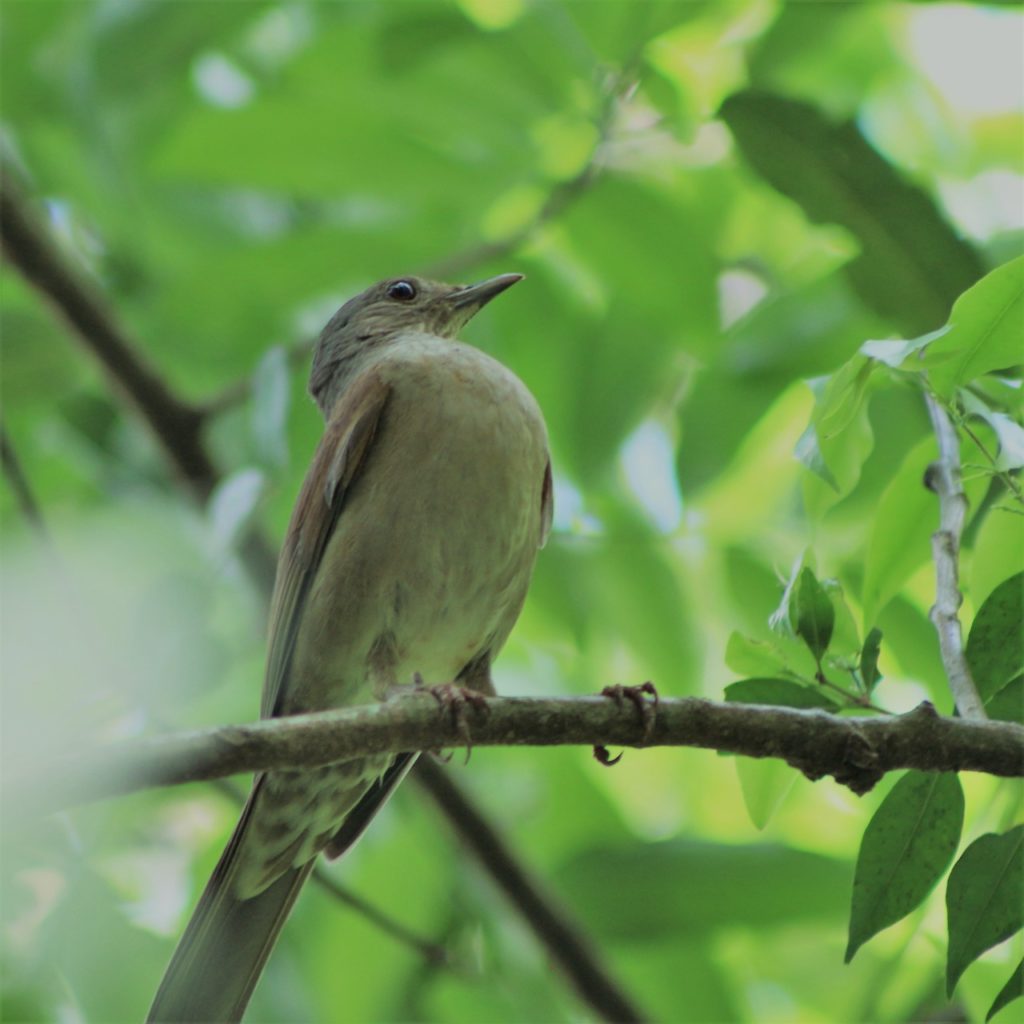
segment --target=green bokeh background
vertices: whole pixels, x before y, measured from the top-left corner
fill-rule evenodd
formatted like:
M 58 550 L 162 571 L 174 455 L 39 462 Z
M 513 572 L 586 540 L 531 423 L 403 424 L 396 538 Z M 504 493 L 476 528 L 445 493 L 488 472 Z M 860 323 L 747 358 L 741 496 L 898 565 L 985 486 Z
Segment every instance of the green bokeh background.
M 176 392 L 197 403 L 245 390 L 213 420 L 208 438 L 226 479 L 204 510 L 185 503 L 144 429 L 40 298 L 6 266 L 0 295 L 3 419 L 54 538 L 55 556 L 39 552 L 8 488 L 3 490 L 3 742 L 10 765 L 87 738 L 253 719 L 257 713 L 265 615 L 232 546 L 248 521 L 280 538 L 321 425 L 304 392 L 307 342 L 341 301 L 381 276 L 441 269 L 462 280 L 519 270 L 528 280 L 486 310 L 464 335 L 512 367 L 538 397 L 548 420 L 556 469 L 556 525 L 521 621 L 495 671 L 504 694 L 580 694 L 652 678 L 663 695 L 720 697 L 726 683 L 754 671 L 726 653 L 733 630 L 763 640 L 793 561 L 810 546 L 820 575 L 841 580 L 860 636 L 865 555 L 885 487 L 918 471 L 912 456 L 929 429 L 921 398 L 908 387 L 874 395 L 852 439 L 843 499 L 831 498 L 792 456 L 815 401 L 804 380 L 834 371 L 865 342 L 939 327 L 949 309 L 904 292 L 879 302 L 861 230 L 873 198 L 847 194 L 813 138 L 803 153 L 771 111 L 748 103 L 727 126 L 718 109 L 738 93 L 802 101 L 824 125 L 852 124 L 916 191 L 882 220 L 912 260 L 959 236 L 957 255 L 938 261 L 961 287 L 1021 250 L 1022 111 L 1019 9 L 935 4 L 727 2 L 190 2 L 2 0 L 0 78 L 3 156 L 65 249 Z M 571 749 L 474 751 L 470 766 L 451 765 L 526 861 L 582 920 L 616 975 L 653 1018 L 668 1021 L 905 1020 L 944 1008 L 942 906 L 935 900 L 842 964 L 854 860 L 865 821 L 893 780 L 861 801 L 828 780 L 814 785 L 777 763 L 754 765 L 689 749 L 630 752 L 612 771 Z M 518 918 L 414 788 L 406 787 L 335 874 L 349 887 L 451 952 L 453 967 L 438 968 L 319 890 L 304 893 L 253 1001 L 250 1020 L 574 1021 L 592 1019 Z M 32 828 L 3 830 L 3 1019 L 108 1021 L 140 1019 L 194 899 L 233 824 L 236 805 L 210 787 L 195 785 L 99 804 Z M 920 515 L 906 513 L 900 553 L 908 563 L 877 618 L 886 636 L 879 700 L 899 712 L 927 696 L 948 709 L 930 623 L 929 497 Z M 1020 528 L 1001 519 L 980 525 L 965 554 L 966 617 L 1024 558 Z M 967 971 L 956 998 L 972 1020 L 982 1016 L 1011 969 L 1005 949 Z M 968 836 L 1005 825 L 1020 794 L 968 777 Z M 850 218 L 808 217 L 787 188 L 809 189 L 829 211 L 847 203 Z

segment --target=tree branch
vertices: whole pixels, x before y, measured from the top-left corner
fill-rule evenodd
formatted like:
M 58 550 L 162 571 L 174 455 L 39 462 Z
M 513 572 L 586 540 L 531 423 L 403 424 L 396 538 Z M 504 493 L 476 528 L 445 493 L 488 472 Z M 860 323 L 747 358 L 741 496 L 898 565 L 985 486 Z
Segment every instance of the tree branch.
M 45 768 L 35 765 L 7 788 L 24 813 L 44 813 L 74 804 L 158 786 L 222 778 L 236 773 L 289 768 L 308 768 L 374 754 L 466 746 L 464 727 L 470 727 L 473 746 L 608 744 L 628 746 L 689 746 L 755 757 L 779 757 L 814 780 L 829 775 L 859 794 L 867 791 L 888 771 L 907 768 L 929 771 L 971 770 L 1007 777 L 1024 776 L 1024 725 L 942 717 L 926 702 L 907 715 L 875 718 L 843 717 L 818 711 L 687 698 L 661 700 L 650 731 L 630 703 L 621 707 L 604 697 L 548 698 L 487 698 L 479 708 L 468 707 L 462 724 L 440 713 L 432 694 L 412 691 L 384 703 L 121 742 L 59 759 Z
M 208 451 L 202 433 L 203 418 L 200 410 L 176 396 L 143 356 L 139 345 L 121 326 L 104 302 L 70 265 L 21 194 L 8 167 L 3 167 L 0 182 L 0 246 L 7 261 L 15 267 L 71 328 L 74 335 L 97 360 L 117 392 L 121 394 L 151 432 L 170 466 L 193 499 L 202 504 L 220 480 L 221 473 Z M 265 540 L 254 532 L 241 541 L 242 556 L 262 591 L 268 592 L 273 583 L 275 559 Z
M 199 411 L 172 394 L 162 379 L 146 361 L 139 348 L 81 276 L 74 272 L 22 197 L 9 170 L 5 167 L 0 187 L 0 243 L 5 257 L 47 300 L 99 362 L 113 384 L 145 421 L 167 458 L 189 488 L 200 499 L 206 499 L 219 474 L 201 441 Z
M 965 718 L 986 719 L 987 715 L 967 663 L 958 611 L 963 599 L 958 586 L 958 569 L 960 545 L 968 504 L 962 485 L 958 436 L 949 417 L 937 398 L 926 391 L 925 400 L 938 444 L 939 458 L 929 466 L 925 484 L 939 496 L 940 528 L 932 534 L 932 550 L 936 571 L 936 600 L 930 611 L 930 618 L 938 634 L 941 657 L 959 713 Z

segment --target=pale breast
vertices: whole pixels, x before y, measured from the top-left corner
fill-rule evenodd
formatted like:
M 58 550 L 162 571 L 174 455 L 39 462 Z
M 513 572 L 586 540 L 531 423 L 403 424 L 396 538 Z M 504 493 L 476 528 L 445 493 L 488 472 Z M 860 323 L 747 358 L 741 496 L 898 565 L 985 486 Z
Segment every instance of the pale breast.
M 374 692 L 393 682 L 409 682 L 415 672 L 431 683 L 449 681 L 484 649 L 501 647 L 522 605 L 541 538 L 543 492 L 548 457 L 546 431 L 537 403 L 514 374 L 479 350 L 448 340 L 417 334 L 391 347 L 373 367 L 391 386 L 391 392 L 363 471 L 350 491 L 311 593 L 298 640 L 291 678 L 303 688 L 302 704 L 310 708 L 373 698 Z

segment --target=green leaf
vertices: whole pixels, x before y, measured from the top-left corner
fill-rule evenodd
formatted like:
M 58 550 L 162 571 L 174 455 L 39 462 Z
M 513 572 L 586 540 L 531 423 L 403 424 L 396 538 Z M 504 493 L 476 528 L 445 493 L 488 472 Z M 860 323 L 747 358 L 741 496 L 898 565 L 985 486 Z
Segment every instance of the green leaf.
M 788 667 L 784 652 L 774 644 L 743 635 L 737 631 L 733 631 L 727 642 L 724 660 L 728 668 L 737 673 L 760 675 L 775 673 Z
M 724 693 L 727 702 L 773 705 L 797 708 L 820 708 L 835 712 L 839 711 L 839 706 L 818 690 L 791 680 L 776 678 L 750 678 L 726 685 Z
M 790 614 L 794 631 L 805 643 L 819 663 L 827 650 L 832 636 L 835 620 L 835 611 L 827 592 L 818 581 L 810 568 L 804 567 L 801 571 L 795 592 Z
M 882 636 L 881 630 L 877 627 L 873 627 L 869 632 L 866 638 L 861 652 L 860 663 L 860 674 L 863 685 L 868 693 L 872 693 L 879 680 L 883 677 L 879 675 L 877 664 Z
M 853 890 L 848 944 L 844 961 L 848 963 L 863 943 L 916 908 L 932 890 L 952 860 L 960 838 L 964 813 L 964 800 L 961 786 L 956 773 L 929 774 L 909 771 L 895 785 L 874 814 L 865 831 L 857 861 Z
M 986 1016 L 986 1022 L 990 1021 L 998 1012 L 1010 1003 L 1019 998 L 1024 997 L 1024 960 L 1022 960 L 1011 974 L 1006 983 L 995 998 Z
M 759 830 L 764 830 L 793 787 L 799 774 L 785 762 L 774 758 L 754 758 L 739 756 L 734 760 L 745 808 L 752 824 Z
M 958 298 L 949 317 L 950 330 L 928 347 L 924 360 L 932 386 L 939 394 L 949 397 L 955 387 L 989 372 L 1013 366 L 1023 362 L 1021 325 L 1024 320 L 1024 255 L 995 269 Z
M 705 936 L 714 931 L 741 925 L 751 929 L 773 929 L 787 922 L 842 919 L 850 873 L 849 865 L 827 856 L 772 844 L 740 845 L 685 840 L 650 843 L 602 844 L 571 857 L 556 874 L 559 889 L 598 939 L 612 939 L 618 944 L 655 944 L 666 935 L 697 934 Z
M 866 556 L 862 597 L 864 623 L 876 621 L 878 614 L 917 568 L 928 560 L 930 553 L 930 536 L 937 524 L 937 512 L 933 497 L 922 484 L 926 468 L 937 455 L 934 438 L 926 437 L 908 453 L 898 471 L 883 492 L 875 510 Z
M 987 701 L 985 705 L 986 711 L 990 718 L 1002 721 L 1011 721 L 1024 725 L 1024 674 L 1012 680 Z
M 958 397 L 963 407 L 965 415 L 978 417 L 988 424 L 996 436 L 999 448 L 995 463 L 997 468 L 1003 470 L 1017 469 L 1024 465 L 1024 428 L 1007 414 L 993 410 L 984 400 L 971 391 L 961 388 L 958 392 Z
M 1024 925 L 1024 825 L 1019 825 L 1004 834 L 984 834 L 966 849 L 951 872 L 946 891 L 949 939 L 947 966 L 947 995 L 951 995 L 965 969 L 985 951 L 1012 935 Z
M 942 325 L 957 297 L 981 276 L 983 269 L 978 256 L 943 219 L 932 199 L 922 190 L 909 184 L 864 138 L 854 123 L 833 124 L 811 104 L 763 92 L 745 91 L 727 98 L 720 112 L 749 162 L 774 187 L 797 202 L 812 221 L 841 224 L 857 238 L 862 253 L 844 267 L 856 291 L 870 308 L 895 321 L 905 333 L 915 335 Z
M 989 596 L 979 610 L 972 624 L 966 647 L 966 656 L 980 697 L 986 702 L 1011 680 L 1024 670 L 1024 574 L 1018 573 L 1001 583 Z

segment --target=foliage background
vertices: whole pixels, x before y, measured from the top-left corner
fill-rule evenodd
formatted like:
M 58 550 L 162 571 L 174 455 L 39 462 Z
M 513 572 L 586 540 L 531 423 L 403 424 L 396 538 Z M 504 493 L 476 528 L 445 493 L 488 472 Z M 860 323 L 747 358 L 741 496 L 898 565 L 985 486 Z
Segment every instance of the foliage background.
M 547 413 L 558 476 L 556 532 L 496 676 L 502 693 L 576 693 L 652 678 L 664 694 L 714 696 L 746 671 L 724 657 L 733 631 L 765 640 L 792 562 L 809 548 L 820 575 L 840 580 L 861 637 L 865 559 L 873 531 L 890 535 L 901 569 L 875 609 L 885 636 L 879 701 L 898 712 L 926 697 L 950 709 L 931 624 L 933 496 L 879 508 L 886 486 L 919 475 L 928 416 L 913 388 L 878 389 L 849 436 L 841 498 L 830 497 L 792 455 L 814 407 L 806 380 L 836 370 L 865 340 L 914 335 L 943 324 L 949 303 L 926 324 L 906 291 L 882 312 L 850 270 L 863 244 L 855 227 L 815 222 L 755 172 L 717 111 L 746 87 L 809 103 L 833 123 L 853 119 L 872 146 L 936 203 L 980 273 L 1021 252 L 1021 13 L 942 4 L 625 3 L 465 0 L 455 3 L 74 2 L 3 0 L 0 87 L 4 153 L 40 200 L 68 255 L 92 279 L 175 390 L 199 403 L 246 388 L 242 401 L 220 401 L 208 433 L 227 478 L 203 510 L 184 503 L 145 431 L 24 281 L 6 271 L 2 288 L 3 419 L 55 540 L 59 568 L 34 545 L 9 490 L 2 491 L 4 747 L 12 761 L 91 736 L 252 719 L 257 711 L 264 613 L 234 555 L 234 542 L 251 519 L 280 537 L 321 424 L 303 393 L 307 362 L 288 357 L 344 299 L 378 277 L 437 268 L 464 280 L 515 269 L 529 277 L 465 332 L 524 378 Z M 813 785 L 788 769 L 685 750 L 632 751 L 610 772 L 581 750 L 477 750 L 462 779 L 585 924 L 625 986 L 659 1020 L 919 1020 L 943 1011 L 944 910 L 936 898 L 842 964 L 854 861 L 865 822 L 894 780 L 860 801 L 830 782 Z M 251 1019 L 569 1020 L 587 1017 L 522 925 L 410 788 L 336 871 L 346 885 L 453 952 L 454 968 L 439 968 L 321 892 L 304 894 L 253 1002 Z M 192 786 L 88 808 L 34 831 L 5 832 L 3 867 L 5 1019 L 138 1020 L 235 815 L 235 804 L 211 787 Z M 1024 561 L 1019 518 L 988 516 L 967 532 L 964 620 Z M 967 839 L 1019 821 L 1019 789 L 967 777 Z M 957 993 L 959 1011 L 980 1020 L 1010 971 L 1005 947 L 968 969 Z M 793 151 L 779 126 L 762 117 L 754 127 L 787 178 L 827 191 L 814 150 Z M 915 256 L 929 249 L 928 217 L 910 203 L 888 211 Z

